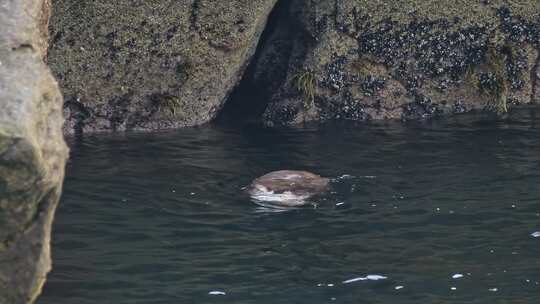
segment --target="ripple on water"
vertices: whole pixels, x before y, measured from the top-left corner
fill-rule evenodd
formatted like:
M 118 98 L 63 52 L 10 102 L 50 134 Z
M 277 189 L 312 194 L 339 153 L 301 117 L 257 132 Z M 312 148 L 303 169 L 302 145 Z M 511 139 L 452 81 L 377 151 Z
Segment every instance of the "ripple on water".
M 345 303 L 358 303 L 359 299 L 368 299 L 375 304 L 460 303 L 537 303 L 539 296 L 539 231 L 535 232 L 540 216 L 540 176 L 537 165 L 540 161 L 540 133 L 534 111 L 513 112 L 507 120 L 470 119 L 466 116 L 414 125 L 388 123 L 357 126 L 324 126 L 320 129 L 231 129 L 211 126 L 164 133 L 91 136 L 72 146 L 73 156 L 68 166 L 63 196 L 56 218 L 52 241 L 53 269 L 38 304 L 143 303 L 153 304 L 230 302 L 247 304 L 300 303 L 320 303 L 322 299 Z M 332 184 L 332 192 L 313 207 L 277 212 L 257 208 L 240 191 L 259 174 L 283 168 L 303 169 L 329 176 L 340 176 Z

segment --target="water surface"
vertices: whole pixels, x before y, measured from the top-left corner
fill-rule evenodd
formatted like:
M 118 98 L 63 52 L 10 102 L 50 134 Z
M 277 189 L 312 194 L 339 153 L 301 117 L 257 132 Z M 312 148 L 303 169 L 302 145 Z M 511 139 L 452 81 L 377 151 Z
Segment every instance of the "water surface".
M 486 116 L 464 115 L 442 121 L 411 123 L 332 124 L 288 129 L 269 129 L 253 127 L 211 126 L 154 134 L 96 135 L 72 141 L 64 192 L 54 227 L 52 248 L 55 265 L 38 304 L 132 303 L 381 303 L 537 303 L 540 298 L 540 239 L 531 236 L 540 226 L 540 136 L 538 109 L 525 109 L 513 113 L 505 121 Z M 252 179 L 267 172 L 284 168 L 310 170 L 325 176 L 342 178 L 334 184 L 334 192 L 316 202 L 319 206 L 284 212 L 268 212 L 249 201 L 240 190 Z M 342 282 L 369 275 L 379 275 L 387 279 Z

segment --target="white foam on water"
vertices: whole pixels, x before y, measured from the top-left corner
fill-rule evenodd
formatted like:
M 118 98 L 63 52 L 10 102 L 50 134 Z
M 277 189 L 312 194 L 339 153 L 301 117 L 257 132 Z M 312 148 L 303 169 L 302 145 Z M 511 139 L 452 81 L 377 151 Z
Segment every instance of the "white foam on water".
M 342 283 L 345 284 L 353 283 L 353 282 L 370 280 L 375 281 L 387 279 L 387 277 L 386 276 L 378 275 L 368 275 L 364 277 L 358 277 L 343 281 Z
M 318 282 L 317 287 L 333 287 L 336 285 L 333 283 L 319 283 Z
M 212 295 L 226 295 L 226 292 L 220 291 L 211 291 L 207 294 Z
M 292 206 L 301 206 L 307 204 L 306 200 L 309 198 L 309 195 L 297 195 L 289 191 L 286 191 L 282 193 L 275 193 L 269 190 L 265 187 L 260 185 L 256 185 L 256 191 L 251 192 L 251 197 L 255 203 L 262 205 L 261 203 L 267 203 L 263 206 L 268 207 L 277 205 Z

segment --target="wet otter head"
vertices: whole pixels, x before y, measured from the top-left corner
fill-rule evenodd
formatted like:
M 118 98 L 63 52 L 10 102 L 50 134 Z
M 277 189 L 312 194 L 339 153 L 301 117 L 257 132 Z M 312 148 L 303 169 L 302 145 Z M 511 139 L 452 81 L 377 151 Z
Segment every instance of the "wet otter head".
M 328 191 L 329 187 L 329 179 L 306 171 L 281 170 L 268 173 L 254 180 L 246 189 L 253 200 L 257 203 L 269 203 L 273 205 L 290 206 L 301 206 L 306 204 L 306 200 L 318 194 Z

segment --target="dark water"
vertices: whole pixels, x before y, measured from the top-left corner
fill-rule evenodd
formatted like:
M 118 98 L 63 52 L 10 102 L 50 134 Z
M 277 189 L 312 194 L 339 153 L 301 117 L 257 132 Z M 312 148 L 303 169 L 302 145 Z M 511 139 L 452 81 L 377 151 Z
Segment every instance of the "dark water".
M 540 229 L 540 120 L 538 111 L 526 109 L 513 113 L 507 120 L 496 120 L 492 117 L 467 115 L 448 120 L 412 124 L 392 123 L 349 125 L 344 124 L 279 130 L 211 126 L 168 133 L 89 136 L 72 144 L 72 157 L 68 166 L 65 190 L 54 228 L 53 243 L 54 269 L 38 304 L 105 303 L 503 303 L 538 303 L 540 299 L 540 239 L 530 235 Z M 319 201 L 319 207 L 276 213 L 260 209 L 241 194 L 240 188 L 258 175 L 281 168 L 306 169 L 331 177 L 353 175 L 334 184 L 334 193 Z M 341 283 L 346 280 L 371 274 L 385 276 L 385 280 Z M 213 291 L 222 291 L 227 295 L 209 295 Z M 464 278 L 452 279 L 453 274 L 463 274 Z

